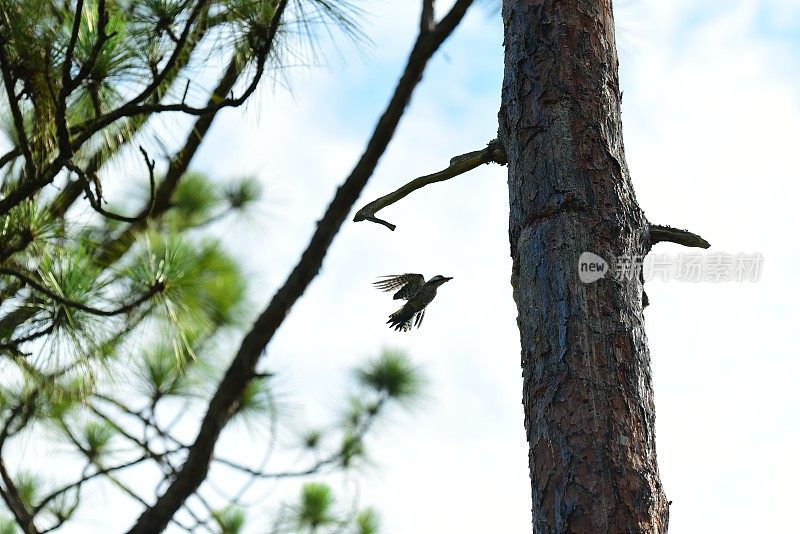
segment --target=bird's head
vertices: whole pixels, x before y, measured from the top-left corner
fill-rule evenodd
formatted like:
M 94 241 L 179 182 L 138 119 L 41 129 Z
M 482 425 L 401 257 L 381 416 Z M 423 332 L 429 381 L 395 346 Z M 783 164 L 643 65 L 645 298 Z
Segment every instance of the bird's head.
M 436 275 L 430 279 L 428 283 L 434 284 L 437 286 L 439 286 L 453 279 L 451 278 L 453 277 L 445 277 L 441 275 Z

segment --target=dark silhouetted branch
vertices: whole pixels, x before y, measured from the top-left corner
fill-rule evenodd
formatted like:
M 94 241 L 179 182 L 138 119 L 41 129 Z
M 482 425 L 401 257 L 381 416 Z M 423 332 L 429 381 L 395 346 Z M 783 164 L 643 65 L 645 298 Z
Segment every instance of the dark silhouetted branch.
M 188 497 L 196 491 L 207 475 L 214 448 L 223 429 L 235 413 L 245 389 L 254 376 L 259 358 L 292 307 L 318 273 L 328 249 L 386 149 L 430 58 L 463 18 L 473 0 L 458 0 L 433 32 L 420 34 L 415 42 L 403 74 L 385 111 L 379 120 L 362 156 L 344 183 L 340 186 L 319 223 L 299 262 L 244 338 L 237 353 L 210 402 L 196 438 L 182 467 L 166 490 L 153 505 L 143 512 L 128 534 L 143 534 L 163 530 Z
M 83 484 L 95 478 L 132 467 L 140 464 L 145 461 L 150 459 L 149 455 L 145 455 L 123 463 L 112 466 L 106 466 L 100 467 L 95 464 L 95 469 L 92 473 L 84 474 L 80 478 L 53 491 L 41 499 L 34 509 L 33 514 L 35 515 L 42 511 L 49 503 L 61 495 L 74 489 L 79 491 Z
M 30 414 L 35 397 L 32 392 L 22 402 L 12 409 L 0 433 L 0 477 L 4 485 L 0 489 L 0 496 L 14 516 L 16 522 L 25 534 L 40 534 L 35 525 L 33 516 L 27 508 L 16 485 L 8 472 L 2 455 L 2 451 L 7 440 L 13 434 L 12 427 L 17 418 L 23 416 L 23 425 Z
M 72 151 L 66 115 L 67 99 L 73 88 L 73 81 L 71 77 L 71 71 L 75 46 L 77 42 L 80 30 L 84 1 L 82 0 L 77 0 L 73 19 L 72 28 L 68 45 L 64 55 L 62 77 L 56 110 L 55 120 L 56 124 L 59 143 L 59 148 L 60 152 L 63 157 L 71 157 Z M 99 1 L 103 4 L 103 0 Z M 102 15 L 100 19 L 102 22 Z
M 145 149 L 140 146 L 139 149 L 143 156 L 148 170 L 150 198 L 147 208 L 139 214 L 135 216 L 125 216 L 113 213 L 106 210 L 102 207 L 102 193 L 95 174 L 90 175 L 75 164 L 70 162 L 66 163 L 66 167 L 76 173 L 79 177 L 83 184 L 84 191 L 93 209 L 102 215 L 110 219 L 130 223 L 142 221 L 148 217 L 152 211 L 155 201 L 155 178 L 154 173 L 155 165 L 155 161 L 150 159 Z M 92 193 L 91 186 L 95 182 L 96 192 Z
M 1 157 L 0 158 L 0 170 L 7 164 L 15 159 L 21 155 L 21 150 L 19 147 L 15 147 Z
M 420 21 L 420 33 L 429 33 L 436 30 L 435 22 L 434 0 L 423 0 Z
M 17 97 L 14 92 L 15 81 L 12 75 L 11 68 L 5 48 L 5 38 L 0 37 L 0 71 L 6 91 L 8 104 L 10 109 L 15 130 L 18 139 L 16 141 L 20 151 L 25 160 L 25 172 L 27 180 L 33 180 L 36 173 L 36 169 L 28 141 L 27 134 L 24 127 L 24 121 Z M 4 209 L 0 208 L 0 214 L 6 213 Z

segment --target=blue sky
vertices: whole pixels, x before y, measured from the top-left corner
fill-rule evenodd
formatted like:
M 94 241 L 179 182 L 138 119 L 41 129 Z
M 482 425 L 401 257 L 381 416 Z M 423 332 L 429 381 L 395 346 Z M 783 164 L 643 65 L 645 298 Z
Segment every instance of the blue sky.
M 760 252 L 766 257 L 763 279 L 755 284 L 714 284 L 648 283 L 651 305 L 646 314 L 656 392 L 658 454 L 667 495 L 673 501 L 671 532 L 790 532 L 800 466 L 793 452 L 800 448 L 797 407 L 798 351 L 791 337 L 798 293 L 790 275 L 800 259 L 791 247 L 797 223 L 798 170 L 794 159 L 800 124 L 797 58 L 800 54 L 798 7 L 790 2 L 662 2 L 627 1 L 617 6 L 626 150 L 640 202 L 654 222 L 689 228 L 706 236 L 719 251 Z M 425 414 L 414 419 L 397 416 L 398 424 L 376 440 L 374 459 L 380 468 L 361 485 L 362 500 L 380 506 L 387 533 L 529 532 L 527 458 L 520 403 L 519 350 L 509 278 L 505 176 L 501 168 L 486 167 L 446 183 L 425 188 L 384 212 L 399 227 L 395 234 L 372 224 L 347 225 L 337 239 L 319 278 L 293 312 L 270 349 L 271 364 L 285 376 L 287 391 L 301 391 L 308 418 L 325 420 L 325 409 L 347 384 L 341 373 L 352 363 L 386 345 L 404 348 L 432 374 L 433 393 Z M 242 131 L 242 118 L 230 116 L 214 133 L 238 148 L 234 169 L 259 173 L 282 200 L 277 217 L 285 231 L 265 230 L 270 251 L 256 267 L 267 291 L 281 281 L 332 193 L 356 159 L 395 82 L 415 31 L 417 9 L 404 2 L 377 3 L 369 27 L 375 46 L 359 57 L 345 45 L 326 67 L 297 75 L 291 99 L 280 93 L 262 104 L 263 116 L 245 118 L 252 130 Z M 431 64 L 397 135 L 363 196 L 367 202 L 416 176 L 443 168 L 451 156 L 480 147 L 494 136 L 502 70 L 500 18 L 476 9 Z M 406 334 L 391 333 L 381 325 L 392 305 L 368 286 L 374 276 L 401 271 L 451 275 L 456 280 L 444 287 L 422 330 Z M 230 163 L 212 141 L 202 154 L 210 169 L 231 173 Z M 664 244 L 659 252 L 679 253 L 679 249 Z
M 796 157 L 800 128 L 800 4 L 795 0 L 628 0 L 616 3 L 626 151 L 639 201 L 652 222 L 688 228 L 707 237 L 717 251 L 762 253 L 765 259 L 762 280 L 749 284 L 647 282 L 651 305 L 645 312 L 652 359 L 657 417 L 657 445 L 663 483 L 672 504 L 671 532 L 792 532 L 800 474 L 800 423 L 797 416 L 800 351 L 794 336 L 800 292 L 797 282 L 800 179 Z M 459 532 L 469 534 L 529 532 L 529 484 L 520 395 L 519 342 L 509 279 L 511 266 L 507 237 L 508 201 L 503 168 L 485 166 L 467 175 L 423 189 L 382 213 L 399 227 L 394 233 L 372 223 L 347 224 L 336 240 L 320 275 L 294 309 L 268 350 L 268 367 L 279 373 L 277 383 L 310 421 L 325 421 L 348 386 L 347 369 L 384 346 L 404 348 L 431 374 L 432 391 L 424 412 L 412 418 L 399 412 L 373 442 L 376 470 L 367 472 L 359 490 L 362 502 L 380 507 L 386 534 Z M 229 111 L 213 129 L 197 160 L 197 168 L 221 177 L 256 174 L 266 185 L 265 213 L 252 228 L 226 227 L 240 237 L 237 248 L 253 277 L 253 306 L 261 308 L 291 269 L 334 190 L 354 164 L 397 79 L 416 31 L 418 6 L 405 0 L 366 3 L 372 14 L 366 29 L 375 44 L 361 54 L 343 41 L 324 67 L 292 70 L 291 94 L 277 85 L 244 111 Z M 495 136 L 502 70 L 502 30 L 499 18 L 478 7 L 430 65 L 392 144 L 362 198 L 367 202 L 420 175 L 444 168 L 451 156 L 476 149 Z M 421 330 L 400 334 L 382 324 L 394 304 L 369 286 L 374 277 L 395 272 L 454 275 L 455 281 L 443 287 Z M 223 444 L 247 454 L 260 444 L 241 430 L 226 437 Z M 264 503 L 266 510 L 297 488 L 272 489 Z M 661 244 L 659 252 L 679 253 L 680 249 Z

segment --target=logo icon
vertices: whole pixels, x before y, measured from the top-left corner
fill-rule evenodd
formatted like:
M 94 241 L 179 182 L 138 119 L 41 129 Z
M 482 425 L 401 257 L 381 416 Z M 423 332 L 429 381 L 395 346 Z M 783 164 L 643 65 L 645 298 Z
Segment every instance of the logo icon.
M 579 258 L 578 265 L 579 277 L 582 282 L 588 284 L 605 277 L 609 270 L 609 265 L 602 257 L 590 252 L 583 252 Z

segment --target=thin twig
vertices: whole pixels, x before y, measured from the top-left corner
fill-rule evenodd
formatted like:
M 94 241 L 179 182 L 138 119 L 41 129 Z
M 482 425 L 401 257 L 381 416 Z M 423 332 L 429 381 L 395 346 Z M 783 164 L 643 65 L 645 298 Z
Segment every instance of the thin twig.
M 106 0 L 99 0 L 97 6 L 98 25 L 97 30 L 98 36 L 87 59 L 71 83 L 71 91 L 85 80 L 94 68 L 100 52 L 107 41 L 116 35 L 116 31 L 109 34 L 105 32 L 109 19 L 108 13 L 105 8 Z
M 140 146 L 139 149 L 143 156 L 148 170 L 149 178 L 149 188 L 150 194 L 147 208 L 139 214 L 135 216 L 126 216 L 107 211 L 102 205 L 102 193 L 96 182 L 97 180 L 96 176 L 90 177 L 85 171 L 75 164 L 71 162 L 66 163 L 66 167 L 77 174 L 82 182 L 86 196 L 93 209 L 105 217 L 118 221 L 131 223 L 141 221 L 147 218 L 152 211 L 155 201 L 155 195 L 156 191 L 154 170 L 155 168 L 155 161 L 150 159 L 144 148 Z M 95 181 L 96 193 L 92 193 L 90 185 Z
M 191 80 L 192 79 L 187 79 L 181 100 L 181 103 L 184 103 L 187 96 Z
M 40 500 L 38 504 L 34 507 L 33 514 L 34 516 L 41 512 L 47 504 L 60 495 L 73 489 L 79 490 L 84 483 L 90 481 L 94 478 L 135 466 L 151 458 L 147 454 L 129 461 L 112 466 L 102 467 L 95 464 L 91 464 L 96 468 L 92 473 L 83 475 L 77 480 L 71 483 L 65 485 L 51 492 Z
M 5 39 L 0 37 L 0 70 L 2 74 L 3 83 L 6 89 L 8 104 L 10 108 L 16 134 L 18 138 L 17 141 L 18 146 L 25 160 L 25 171 L 27 180 L 33 180 L 36 174 L 36 168 L 28 141 L 27 134 L 24 127 L 24 120 L 19 105 L 17 97 L 14 92 L 15 81 L 11 73 L 11 67 L 9 63 L 5 48 Z M 0 216 L 8 210 L 4 208 L 0 208 Z
M 6 469 L 2 451 L 7 440 L 12 434 L 11 427 L 17 418 L 22 415 L 24 420 L 20 426 L 24 426 L 31 412 L 31 407 L 35 398 L 35 393 L 31 392 L 25 399 L 13 409 L 4 424 L 3 428 L 0 432 L 0 476 L 5 487 L 0 489 L 0 495 L 8 508 L 12 513 L 19 527 L 27 534 L 40 534 L 34 523 L 34 517 L 28 510 L 21 497 L 19 490 Z
M 20 147 L 16 146 L 0 158 L 0 169 L 2 169 L 5 165 L 14 160 L 22 154 Z

